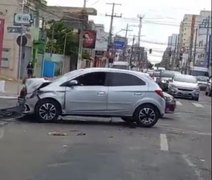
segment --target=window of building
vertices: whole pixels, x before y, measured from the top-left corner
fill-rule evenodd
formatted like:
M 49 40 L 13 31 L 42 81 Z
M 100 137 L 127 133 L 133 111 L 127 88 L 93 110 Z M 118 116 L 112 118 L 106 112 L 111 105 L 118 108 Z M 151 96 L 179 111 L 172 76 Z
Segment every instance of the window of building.
M 10 49 L 8 48 L 3 48 L 2 54 L 1 67 L 4 68 L 8 68 L 9 66 L 9 57 Z
M 107 82 L 109 86 L 136 86 L 145 85 L 145 82 L 140 79 L 137 77 L 133 75 L 124 73 L 108 73 L 108 82 Z

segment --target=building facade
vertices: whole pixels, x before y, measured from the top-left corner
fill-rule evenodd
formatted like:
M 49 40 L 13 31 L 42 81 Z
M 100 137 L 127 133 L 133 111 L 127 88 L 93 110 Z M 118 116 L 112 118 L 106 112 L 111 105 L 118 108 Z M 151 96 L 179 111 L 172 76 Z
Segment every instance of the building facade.
M 3 35 L 2 40 L 3 47 L 0 51 L 2 51 L 1 63 L 0 74 L 7 77 L 14 79 L 18 79 L 18 77 L 22 78 L 26 76 L 26 68 L 29 61 L 33 61 L 33 57 L 35 58 L 35 55 L 33 56 L 33 46 L 33 42 L 39 38 L 39 6 L 45 6 L 47 1 L 34 1 L 30 0 L 25 4 L 22 13 L 22 0 L 11 0 L 9 1 L 5 0 L 1 0 L 0 5 L 0 19 L 4 19 L 4 31 Z M 23 28 L 21 28 L 21 24 L 16 17 L 20 14 L 21 17 L 24 13 L 25 14 L 30 17 L 29 21 L 31 22 L 25 24 Z M 26 39 L 26 44 L 22 47 L 22 52 L 20 55 L 19 48 L 17 43 L 17 39 L 21 34 L 22 30 L 23 35 Z
M 184 17 L 180 25 L 178 40 L 177 55 L 177 60 L 179 61 L 180 69 L 185 73 L 196 75 L 206 75 L 210 72 L 209 68 L 210 64 L 209 62 L 211 57 L 207 55 L 210 54 L 209 42 L 209 38 L 211 34 L 211 12 L 209 11 L 201 11 L 199 15 L 192 15 L 188 14 L 184 15 Z

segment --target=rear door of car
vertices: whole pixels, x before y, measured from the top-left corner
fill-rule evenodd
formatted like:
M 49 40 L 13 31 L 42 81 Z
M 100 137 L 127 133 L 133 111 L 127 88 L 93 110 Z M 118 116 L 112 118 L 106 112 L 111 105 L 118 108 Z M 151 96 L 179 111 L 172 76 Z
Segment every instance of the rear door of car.
M 119 115 L 121 114 L 125 115 L 130 113 L 134 107 L 134 106 L 138 100 L 144 97 L 147 91 L 147 86 L 145 82 L 139 78 L 137 76 L 126 73 L 120 72 L 108 72 L 107 75 L 107 82 L 106 82 L 108 86 L 108 111 L 110 115 Z

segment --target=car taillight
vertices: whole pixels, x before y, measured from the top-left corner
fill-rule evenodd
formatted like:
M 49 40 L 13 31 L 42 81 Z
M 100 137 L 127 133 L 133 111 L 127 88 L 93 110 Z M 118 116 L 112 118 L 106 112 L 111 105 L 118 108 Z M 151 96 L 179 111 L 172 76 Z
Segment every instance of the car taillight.
M 164 98 L 164 95 L 162 90 L 155 90 L 156 94 L 157 94 L 163 98 Z

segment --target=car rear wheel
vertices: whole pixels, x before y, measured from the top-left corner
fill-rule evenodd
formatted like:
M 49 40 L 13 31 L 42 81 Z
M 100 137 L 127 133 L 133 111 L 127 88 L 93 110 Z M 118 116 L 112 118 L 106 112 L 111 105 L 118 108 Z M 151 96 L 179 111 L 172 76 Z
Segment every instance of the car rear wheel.
M 154 106 L 150 104 L 145 104 L 140 106 L 136 109 L 136 110 L 134 114 L 134 118 L 137 124 L 142 127 L 153 127 L 157 122 L 160 116 L 158 109 Z
M 49 99 L 45 99 L 38 102 L 38 104 L 36 106 L 35 113 L 36 117 L 39 122 L 49 122 L 56 121 L 58 118 L 60 110 L 59 112 L 59 106 L 57 102 L 53 100 Z

